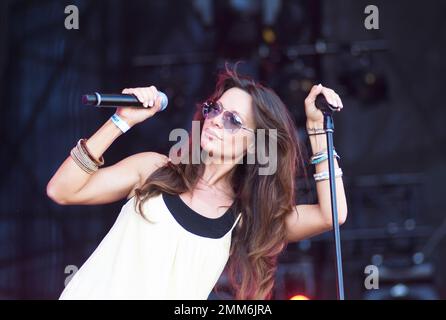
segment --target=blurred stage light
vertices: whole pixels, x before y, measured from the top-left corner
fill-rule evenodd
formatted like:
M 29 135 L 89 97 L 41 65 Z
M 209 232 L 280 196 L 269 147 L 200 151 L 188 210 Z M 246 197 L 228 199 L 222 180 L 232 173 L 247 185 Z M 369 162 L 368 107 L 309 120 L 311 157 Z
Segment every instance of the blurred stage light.
M 310 297 L 315 297 L 316 295 L 315 273 L 313 260 L 309 257 L 304 256 L 299 259 L 301 261 L 291 262 L 283 262 L 279 263 L 276 276 L 273 299 L 276 300 L 310 300 Z
M 350 60 L 347 65 L 344 66 L 338 77 L 339 82 L 344 86 L 348 94 L 359 99 L 366 104 L 376 104 L 387 99 L 388 97 L 388 86 L 386 77 L 382 73 L 375 69 L 374 65 L 369 57 L 362 56 L 355 60 Z
M 288 300 L 310 300 L 310 298 L 306 296 L 301 294 L 298 294 L 293 296 Z
M 276 40 L 276 35 L 273 29 L 268 27 L 264 29 L 263 30 L 262 35 L 263 41 L 269 45 L 273 44 Z
M 247 15 L 253 14 L 257 12 L 258 11 L 261 4 L 261 3 L 255 1 L 245 0 L 230 0 L 229 3 L 232 8 L 236 11 L 242 14 Z

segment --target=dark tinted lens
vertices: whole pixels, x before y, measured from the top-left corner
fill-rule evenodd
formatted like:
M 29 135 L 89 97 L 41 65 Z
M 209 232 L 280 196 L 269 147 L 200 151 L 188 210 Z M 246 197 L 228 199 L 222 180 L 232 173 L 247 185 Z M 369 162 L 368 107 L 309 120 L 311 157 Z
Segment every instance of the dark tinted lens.
M 239 122 L 237 118 L 233 113 L 226 111 L 224 114 L 223 121 L 224 119 L 224 128 L 234 132 L 238 131 L 241 127 L 242 124 Z
M 218 105 L 215 103 L 211 101 L 212 102 L 207 102 L 203 104 L 202 112 L 204 117 L 207 118 L 211 118 L 216 116 L 220 113 L 220 109 Z
M 209 111 L 207 106 L 206 105 L 202 105 L 202 113 L 205 118 L 206 118 Z

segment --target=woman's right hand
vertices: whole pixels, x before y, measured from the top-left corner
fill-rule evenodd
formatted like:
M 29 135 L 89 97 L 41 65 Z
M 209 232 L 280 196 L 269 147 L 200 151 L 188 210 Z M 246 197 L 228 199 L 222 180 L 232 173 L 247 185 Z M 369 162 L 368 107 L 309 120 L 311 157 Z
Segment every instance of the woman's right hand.
M 137 108 L 131 107 L 117 107 L 116 111 L 115 113 L 121 118 L 128 123 L 131 127 L 151 117 L 161 109 L 161 102 L 162 98 L 158 96 L 158 92 L 155 86 L 149 86 L 151 87 L 123 89 L 122 94 L 132 94 L 136 96 L 138 100 L 142 103 L 146 109 Z

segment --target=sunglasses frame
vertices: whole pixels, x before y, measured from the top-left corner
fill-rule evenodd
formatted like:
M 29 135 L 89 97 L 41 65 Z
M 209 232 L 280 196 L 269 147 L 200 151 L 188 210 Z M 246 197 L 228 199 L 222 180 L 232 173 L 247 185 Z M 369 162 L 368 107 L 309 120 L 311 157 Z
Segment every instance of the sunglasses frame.
M 233 112 L 226 109 L 223 106 L 219 101 L 212 100 L 208 100 L 201 104 L 202 114 L 206 120 L 208 116 L 204 114 L 204 110 L 205 106 L 209 106 L 211 104 L 217 105 L 219 108 L 219 113 L 215 116 L 217 116 L 225 112 L 226 112 L 232 115 L 230 116 L 234 116 Z M 239 125 L 237 125 L 237 129 L 235 129 L 236 131 L 231 130 L 233 129 L 227 129 L 223 124 L 224 129 L 228 131 L 232 131 L 231 133 L 235 134 L 240 130 L 238 129 L 243 129 L 255 134 L 255 130 L 247 127 L 242 124 Z

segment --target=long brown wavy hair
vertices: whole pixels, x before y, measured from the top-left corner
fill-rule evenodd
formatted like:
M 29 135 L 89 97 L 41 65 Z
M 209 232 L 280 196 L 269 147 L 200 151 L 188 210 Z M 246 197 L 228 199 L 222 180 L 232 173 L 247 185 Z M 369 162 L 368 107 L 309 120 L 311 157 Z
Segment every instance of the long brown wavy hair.
M 235 196 L 234 203 L 234 212 L 243 214 L 233 233 L 229 260 L 225 266 L 235 299 L 271 299 L 274 283 L 278 257 L 287 245 L 285 219 L 289 213 L 297 214 L 295 207 L 295 183 L 296 171 L 301 168 L 305 170 L 300 143 L 292 117 L 281 99 L 270 89 L 248 77 L 237 74 L 237 63 L 233 69 L 227 66 L 218 76 L 215 90 L 209 99 L 219 99 L 226 90 L 235 87 L 240 88 L 251 95 L 253 103 L 253 111 L 256 129 L 266 129 L 266 141 L 268 141 L 268 129 L 277 129 L 277 171 L 270 175 L 258 175 L 260 165 L 256 162 L 249 165 L 246 157 L 228 173 Z M 193 191 L 203 173 L 205 164 L 192 164 L 192 160 L 186 163 L 174 164 L 170 162 L 152 173 L 141 187 L 135 190 L 137 211 L 142 212 L 144 201 L 163 192 L 175 194 Z M 193 119 L 200 121 L 200 130 L 203 126 L 204 119 L 198 107 Z M 189 146 L 193 142 L 190 137 Z M 187 156 L 191 159 L 191 153 Z

